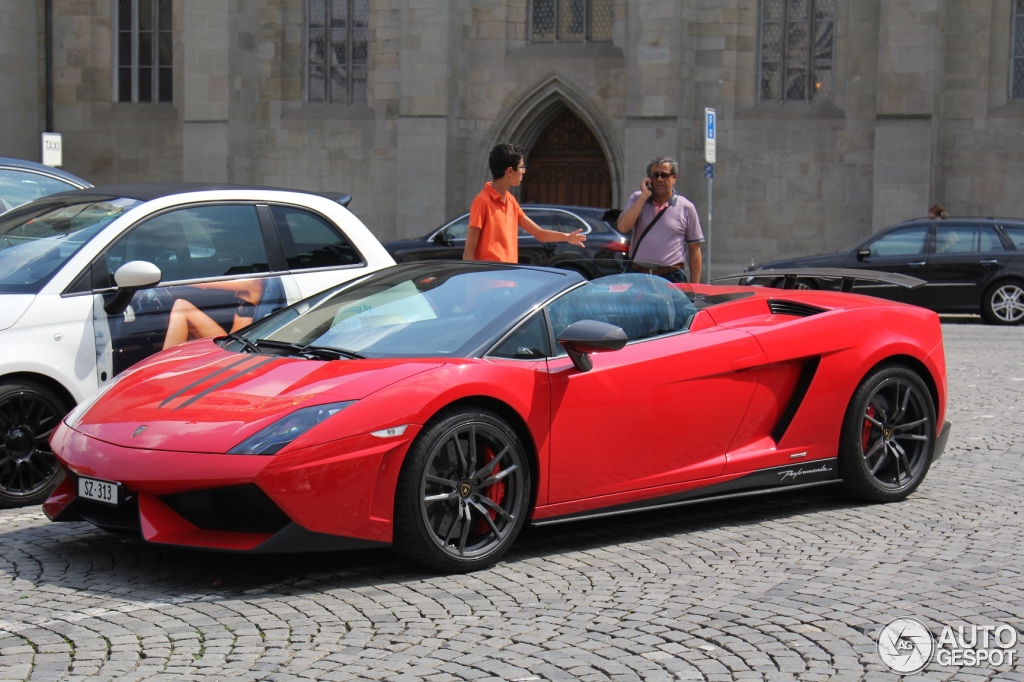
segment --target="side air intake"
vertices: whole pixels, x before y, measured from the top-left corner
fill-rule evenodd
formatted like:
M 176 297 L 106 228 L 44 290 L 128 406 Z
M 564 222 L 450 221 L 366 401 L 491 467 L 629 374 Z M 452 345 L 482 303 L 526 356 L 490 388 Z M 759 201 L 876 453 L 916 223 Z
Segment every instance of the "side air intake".
M 771 433 L 772 438 L 776 444 L 780 442 L 800 407 L 815 375 L 820 362 L 820 358 L 814 358 L 807 361 L 804 365 L 790 400 Z
M 792 301 L 772 299 L 768 301 L 768 305 L 772 314 L 800 317 L 807 317 L 827 311 L 818 307 Z

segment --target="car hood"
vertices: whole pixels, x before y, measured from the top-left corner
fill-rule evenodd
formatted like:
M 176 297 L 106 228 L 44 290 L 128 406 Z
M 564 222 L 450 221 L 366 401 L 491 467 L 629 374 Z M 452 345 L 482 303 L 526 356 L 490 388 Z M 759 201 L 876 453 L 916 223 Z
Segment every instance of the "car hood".
M 302 407 L 360 399 L 406 378 L 443 366 L 444 362 L 434 359 L 342 360 L 324 361 L 223 351 L 212 343 L 199 343 L 207 352 L 193 353 L 188 345 L 153 357 L 122 378 L 71 426 L 77 431 L 115 445 L 141 449 L 192 452 L 224 452 L 251 435 Z
M 16 323 L 29 307 L 35 298 L 35 294 L 2 294 L 0 297 L 0 331 L 8 329 Z

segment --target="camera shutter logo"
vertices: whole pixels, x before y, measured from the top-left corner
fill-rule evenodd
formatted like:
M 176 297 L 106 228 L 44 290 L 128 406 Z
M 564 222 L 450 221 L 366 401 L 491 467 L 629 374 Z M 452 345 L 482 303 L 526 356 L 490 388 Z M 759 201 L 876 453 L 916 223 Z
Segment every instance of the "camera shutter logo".
M 877 643 L 878 654 L 881 661 L 889 670 L 902 674 L 913 674 L 923 669 L 931 659 L 935 647 L 934 640 L 930 632 L 922 622 L 914 618 L 898 618 L 887 623 L 879 632 Z

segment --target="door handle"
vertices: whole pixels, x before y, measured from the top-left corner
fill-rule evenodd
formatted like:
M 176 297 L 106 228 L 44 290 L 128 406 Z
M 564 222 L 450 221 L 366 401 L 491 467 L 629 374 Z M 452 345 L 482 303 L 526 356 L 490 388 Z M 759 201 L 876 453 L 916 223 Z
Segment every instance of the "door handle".
M 918 262 L 912 262 L 908 263 L 909 267 L 915 268 L 918 267 L 922 267 L 926 265 L 926 261 L 920 261 Z
M 983 259 L 979 261 L 979 263 L 985 265 L 996 265 L 1000 262 L 996 259 Z

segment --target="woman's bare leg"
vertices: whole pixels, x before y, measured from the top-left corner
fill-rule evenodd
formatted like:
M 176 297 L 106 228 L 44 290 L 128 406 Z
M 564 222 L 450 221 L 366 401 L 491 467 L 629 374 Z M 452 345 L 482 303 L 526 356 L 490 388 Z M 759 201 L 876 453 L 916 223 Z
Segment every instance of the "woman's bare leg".
M 170 348 L 192 339 L 216 337 L 224 334 L 224 329 L 205 313 L 193 304 L 183 299 L 177 299 L 174 304 L 171 311 L 167 332 L 165 336 L 164 349 Z

